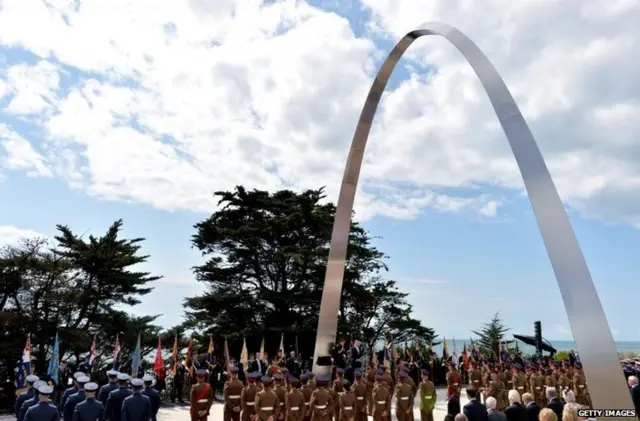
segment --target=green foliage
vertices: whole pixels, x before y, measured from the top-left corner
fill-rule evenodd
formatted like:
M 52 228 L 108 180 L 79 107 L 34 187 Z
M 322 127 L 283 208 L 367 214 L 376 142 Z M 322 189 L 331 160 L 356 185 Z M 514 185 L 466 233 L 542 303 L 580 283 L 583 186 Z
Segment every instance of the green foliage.
M 554 360 L 559 361 L 569 360 L 569 352 L 567 351 L 559 351 L 555 354 L 554 355 Z
M 496 357 L 499 356 L 500 348 L 500 344 L 504 344 L 508 347 L 514 341 L 505 339 L 505 335 L 510 329 L 505 326 L 499 316 L 499 313 L 496 313 L 493 318 L 480 329 L 471 332 L 477 337 L 474 341 L 478 350 L 481 355 L 492 356 Z
M 194 268 L 195 277 L 207 286 L 205 294 L 189 298 L 185 302 L 187 321 L 184 327 L 195 329 L 205 334 L 216 334 L 216 344 L 221 344 L 225 335 L 229 340 L 232 355 L 241 345 L 241 336 L 247 336 L 249 350 L 257 350 L 264 336 L 267 350 L 274 350 L 279 346 L 281 332 L 285 333 L 285 348 L 293 347 L 294 337 L 299 337 L 300 350 L 307 355 L 312 352 L 335 210 L 334 204 L 323 202 L 324 194 L 322 189 L 297 193 L 287 190 L 271 193 L 237 187 L 233 192 L 215 192 L 221 208 L 196 226 L 193 243 L 208 260 L 202 265 Z M 387 335 L 403 341 L 435 334 L 411 317 L 411 308 L 406 301 L 406 294 L 399 292 L 394 281 L 383 279 L 380 274 L 386 270 L 384 254 L 372 245 L 370 235 L 356 223 L 352 223 L 347 253 L 339 321 L 339 337 L 359 337 L 366 344 L 372 344 Z
M 37 373 L 46 371 L 49 348 L 57 331 L 61 341 L 60 353 L 72 363 L 86 358 L 92 341 L 96 338 L 97 350 L 97 366 L 110 360 L 115 336 L 119 334 L 122 347 L 122 361 L 127 362 L 140 332 L 144 346 L 143 354 L 155 349 L 160 328 L 152 324 L 157 316 L 135 317 L 118 308 L 134 306 L 140 302 L 140 298 L 152 291 L 152 283 L 160 278 L 133 269 L 146 261 L 148 257 L 140 254 L 142 238 L 124 239 L 120 237 L 123 221 L 115 221 L 101 237 L 89 236 L 86 240 L 77 235 L 67 226 L 57 226 L 58 233 L 52 248 L 47 240 L 40 238 L 28 239 L 0 250 L 0 334 L 3 338 L 3 345 L 0 349 L 0 372 L 8 374 L 12 372 L 25 344 L 26 334 L 30 332 Z

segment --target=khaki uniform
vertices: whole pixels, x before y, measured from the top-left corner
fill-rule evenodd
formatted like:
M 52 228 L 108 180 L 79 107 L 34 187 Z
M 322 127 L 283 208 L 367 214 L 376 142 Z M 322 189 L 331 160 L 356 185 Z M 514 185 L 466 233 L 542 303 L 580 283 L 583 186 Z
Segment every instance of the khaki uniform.
M 395 383 L 393 379 L 390 374 L 385 374 L 384 376 L 384 380 L 391 396 L 392 399 L 395 391 Z
M 410 385 L 404 382 L 399 382 L 396 386 L 395 390 L 396 402 L 396 415 L 397 421 L 413 421 L 413 391 Z
M 303 421 L 305 414 L 306 409 L 305 402 L 305 397 L 303 393 L 298 389 L 292 388 L 292 390 L 287 393 L 285 399 L 286 414 L 285 421 Z
M 330 421 L 332 412 L 331 412 L 334 404 L 331 395 L 329 391 L 323 387 L 324 388 L 318 388 L 313 391 L 310 402 L 311 421 Z
M 527 392 L 526 383 L 526 379 L 525 375 L 521 372 L 517 372 L 513 375 L 512 380 L 512 382 L 513 388 L 519 392 L 521 396 L 525 393 Z
M 582 371 L 576 371 L 573 378 L 573 387 L 575 391 L 576 398 L 576 402 L 581 405 L 591 406 L 590 398 L 588 392 L 586 381 L 586 377 Z
M 233 378 L 225 383 L 223 394 L 225 403 L 224 408 L 224 416 L 223 414 L 224 421 L 240 421 L 241 411 L 244 408 L 241 404 L 242 395 L 244 387 L 243 383 L 238 378 Z
M 471 385 L 478 390 L 482 389 L 483 385 L 482 376 L 480 370 L 473 368 L 469 370 L 469 380 Z
M 432 382 L 428 380 L 424 380 L 419 384 L 420 402 L 421 421 L 434 421 L 433 412 L 437 399 L 437 394 L 435 386 Z
M 254 407 L 259 421 L 267 421 L 271 417 L 275 418 L 279 415 L 280 411 L 280 403 L 277 395 L 271 387 L 269 387 L 260 392 L 256 396 L 255 403 Z
M 355 421 L 355 415 L 357 412 L 356 402 L 356 398 L 354 394 L 347 391 L 340 396 L 339 401 L 339 414 L 338 421 Z
M 251 421 L 252 416 L 255 415 L 255 397 L 260 391 L 255 384 L 249 384 L 242 390 L 241 399 L 241 404 L 242 412 L 241 421 Z
M 502 411 L 506 407 L 505 394 L 506 393 L 504 385 L 501 380 L 498 379 L 490 381 L 490 385 L 487 394 L 488 397 L 493 397 L 496 401 L 496 410 Z
M 300 389 L 304 397 L 305 414 L 304 417 L 305 420 L 310 420 L 311 416 L 310 405 L 311 396 L 313 392 L 313 391 L 308 385 L 303 385 Z
M 355 410 L 354 421 L 367 421 L 367 382 L 364 378 L 360 380 L 356 380 L 352 386 L 351 390 L 355 398 Z
M 191 421 L 203 421 L 207 419 L 210 409 L 214 401 L 214 395 L 213 388 L 207 383 L 201 382 L 203 383 L 197 383 L 191 387 L 189 398 L 191 407 Z M 206 387 L 209 387 L 209 392 L 206 398 L 202 398 Z M 202 410 L 208 411 L 205 416 L 201 416 L 197 413 Z
M 338 421 L 339 417 L 340 409 L 340 397 L 345 394 L 345 390 L 343 385 L 340 380 L 336 380 L 333 385 L 332 390 L 331 388 L 333 402 L 334 402 L 333 412 L 333 416 L 334 420 Z
M 555 377 L 553 374 L 549 374 L 545 376 L 544 384 L 545 388 L 545 389 L 550 388 L 556 388 L 557 386 Z
M 316 390 L 317 386 L 317 385 L 314 379 L 309 379 L 307 383 L 307 385 L 311 390 L 312 391 Z
M 372 368 L 367 372 L 366 379 L 366 402 L 368 410 L 368 414 L 371 415 L 373 412 L 373 390 L 376 382 L 375 377 L 375 372 Z
M 504 379 L 505 380 L 501 379 L 506 386 L 507 391 L 514 389 L 513 379 L 513 375 L 512 371 L 508 370 L 504 370 Z
M 411 377 L 407 377 L 404 381 L 404 383 L 408 384 L 411 388 L 412 390 L 412 400 L 414 399 L 417 394 L 417 386 L 414 381 Z
M 572 379 L 570 379 L 566 373 L 562 373 L 559 378 L 558 383 L 559 387 L 564 391 L 565 390 L 573 390 L 573 383 Z
M 280 406 L 279 415 L 274 419 L 279 420 L 284 420 L 286 414 L 286 410 L 285 406 L 286 402 L 286 396 L 287 392 L 285 384 L 279 384 L 274 386 L 274 391 L 277 395 Z
M 544 381 L 541 375 L 536 373 L 531 374 L 530 391 L 531 389 L 536 404 L 541 408 L 546 407 L 546 403 L 544 387 Z
M 374 387 L 373 394 L 373 421 L 391 421 L 391 403 L 392 395 L 388 387 L 379 384 Z
M 525 389 L 527 393 L 529 393 L 533 394 L 533 392 L 531 389 L 531 377 L 532 373 L 528 371 L 525 374 L 525 378 L 526 382 Z

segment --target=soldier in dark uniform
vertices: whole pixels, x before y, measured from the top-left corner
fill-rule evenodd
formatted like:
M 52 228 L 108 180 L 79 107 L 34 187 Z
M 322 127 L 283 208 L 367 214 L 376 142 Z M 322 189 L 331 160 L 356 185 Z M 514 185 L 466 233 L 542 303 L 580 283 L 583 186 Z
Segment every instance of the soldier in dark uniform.
M 77 404 L 85 400 L 86 397 L 84 388 L 85 384 L 90 382 L 90 378 L 86 376 L 81 376 L 76 379 L 76 383 L 78 390 L 76 393 L 68 397 L 63 408 L 63 421 L 72 421 L 74 411 Z
M 124 399 L 125 399 L 131 395 L 131 391 L 127 387 L 129 379 L 129 375 L 122 373 L 117 374 L 118 388 L 109 393 L 105 409 L 105 415 L 108 420 L 113 421 L 121 421 L 122 407 Z
M 334 404 L 330 393 L 327 387 L 329 386 L 330 380 L 328 376 L 320 375 L 316 379 L 316 384 L 317 388 L 313 391 L 310 402 L 311 421 L 330 421 Z
M 291 389 L 285 397 L 285 404 L 286 412 L 285 421 L 303 421 L 305 414 L 306 407 L 305 406 L 305 397 L 299 388 L 300 384 L 298 379 L 294 377 L 290 377 L 289 382 Z
M 160 394 L 157 390 L 153 388 L 154 378 L 150 375 L 144 375 L 142 379 L 144 383 L 144 388 L 142 394 L 148 397 L 150 401 L 151 405 L 151 421 L 157 421 L 157 415 L 161 402 Z
M 177 364 L 176 372 L 173 378 L 173 383 L 172 388 L 170 394 L 170 399 L 172 403 L 175 403 L 177 397 L 178 403 L 184 403 L 184 393 L 183 389 L 187 370 L 184 364 Z
M 20 393 L 16 399 L 15 407 L 14 411 L 17 417 L 24 402 L 31 399 L 35 396 L 35 391 L 33 387 L 35 382 L 39 380 L 38 376 L 34 375 L 29 375 L 26 377 L 27 391 Z
M 86 374 L 83 372 L 77 372 L 73 374 L 74 384 L 70 387 L 65 390 L 62 396 L 60 403 L 59 409 L 61 413 L 62 413 L 67 400 L 71 395 L 75 394 L 79 390 L 77 384 L 77 379 L 81 377 L 86 377 Z
M 392 396 L 390 391 L 388 385 L 385 385 L 386 381 L 384 372 L 381 374 L 376 374 L 376 384 L 373 390 L 373 421 L 387 421 L 391 415 L 391 404 Z
M 434 421 L 433 411 L 437 400 L 437 394 L 435 385 L 429 380 L 429 372 L 426 370 L 422 370 L 421 374 L 422 376 L 422 380 L 418 387 L 420 398 L 420 403 L 421 421 Z
M 274 421 L 278 415 L 280 410 L 280 403 L 276 394 L 272 389 L 273 379 L 268 376 L 263 376 L 261 379 L 264 389 L 256 395 L 254 407 L 256 411 L 257 421 Z
M 286 415 L 285 411 L 286 397 L 287 392 L 282 374 L 275 374 L 273 377 L 275 383 L 274 390 L 277 396 L 280 405 L 280 409 L 278 414 L 275 419 L 280 421 L 284 420 L 285 415 Z
M 236 365 L 229 368 L 230 378 L 225 384 L 223 394 L 225 403 L 224 408 L 224 421 L 239 421 L 242 408 L 241 402 L 244 385 L 238 378 L 239 369 Z
M 152 411 L 150 399 L 141 392 L 144 386 L 144 380 L 137 378 L 131 379 L 132 394 L 125 398 L 122 405 L 121 421 L 151 421 Z
M 17 421 L 23 421 L 27 410 L 31 407 L 37 405 L 39 402 L 39 388 L 46 385 L 47 383 L 43 381 L 39 380 L 34 383 L 32 388 L 34 392 L 34 396 L 31 399 L 25 400 L 17 414 Z
M 86 397 L 86 400 L 77 404 L 74 411 L 72 421 L 105 421 L 105 410 L 104 406 L 100 401 L 96 399 L 96 393 L 98 390 L 98 383 L 90 382 L 84 385 L 84 389 Z
M 354 372 L 355 381 L 351 387 L 351 390 L 354 395 L 355 400 L 354 421 L 367 421 L 367 401 L 366 397 L 367 389 L 367 385 L 366 381 L 363 377 L 363 372 L 357 368 Z
M 39 403 L 36 405 L 29 408 L 26 413 L 25 417 L 25 421 L 58 421 L 60 420 L 57 408 L 49 402 L 49 398 L 53 392 L 53 387 L 46 385 L 40 387 L 38 392 L 39 396 Z
M 241 419 L 243 421 L 252 421 L 255 414 L 255 397 L 259 391 L 259 390 L 256 386 L 255 382 L 257 378 L 261 377 L 261 372 L 253 372 L 249 373 L 247 378 L 248 384 L 242 389 L 241 396 L 241 403 L 240 405 L 242 410 Z
M 198 370 L 196 373 L 197 383 L 191 387 L 189 398 L 191 407 L 190 413 L 191 415 L 191 421 L 206 421 L 214 401 L 214 394 L 213 390 L 209 384 L 205 382 L 206 370 Z
M 342 384 L 344 388 L 344 393 L 339 396 L 338 417 L 337 416 L 338 421 L 354 421 L 357 409 L 356 404 L 356 399 L 355 394 L 351 392 L 350 387 L 350 381 L 346 378 L 342 380 Z
M 118 388 L 117 377 L 119 373 L 114 370 L 107 371 L 108 383 L 102 386 L 99 391 L 98 395 L 98 399 L 105 407 L 110 392 Z

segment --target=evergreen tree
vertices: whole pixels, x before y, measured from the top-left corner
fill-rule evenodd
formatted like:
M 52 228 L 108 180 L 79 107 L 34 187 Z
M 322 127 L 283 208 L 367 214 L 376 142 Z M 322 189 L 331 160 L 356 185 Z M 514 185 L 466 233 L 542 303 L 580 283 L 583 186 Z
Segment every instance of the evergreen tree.
M 482 355 L 498 358 L 500 354 L 500 344 L 507 345 L 514 341 L 505 339 L 505 335 L 510 329 L 504 325 L 498 314 L 500 313 L 495 313 L 494 317 L 480 329 L 471 332 L 478 338 L 474 341 L 479 352 Z

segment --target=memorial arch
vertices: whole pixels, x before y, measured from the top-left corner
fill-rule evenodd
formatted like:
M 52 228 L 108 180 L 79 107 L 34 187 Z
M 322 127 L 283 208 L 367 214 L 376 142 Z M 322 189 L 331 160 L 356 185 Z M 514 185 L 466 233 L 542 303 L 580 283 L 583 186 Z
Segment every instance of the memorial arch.
M 480 49 L 462 32 L 444 23 L 427 23 L 404 36 L 395 46 L 380 68 L 367 97 L 352 141 L 338 199 L 320 311 L 316 342 L 314 371 L 318 374 L 328 374 L 330 368 L 323 363 L 335 339 L 352 211 L 365 149 L 375 113 L 389 79 L 396 65 L 407 49 L 417 38 L 427 35 L 439 35 L 451 42 L 465 57 L 479 78 L 490 100 L 516 159 L 565 305 L 574 339 L 585 371 L 592 400 L 596 408 L 609 408 L 628 409 L 633 407 L 619 362 L 614 341 L 589 271 L 563 205 L 541 154 L 530 130 L 507 87 L 495 68 Z

